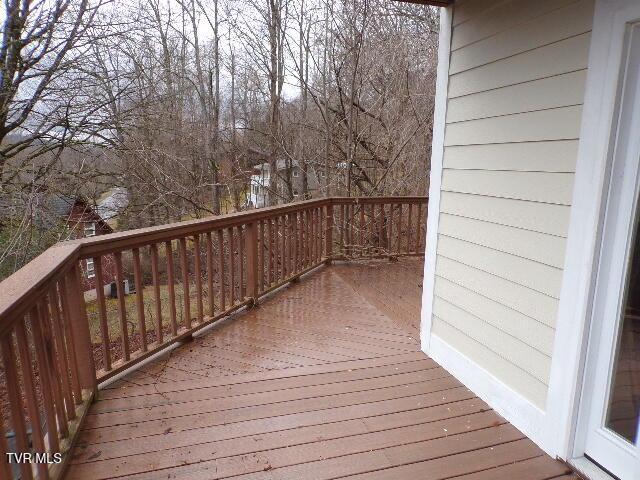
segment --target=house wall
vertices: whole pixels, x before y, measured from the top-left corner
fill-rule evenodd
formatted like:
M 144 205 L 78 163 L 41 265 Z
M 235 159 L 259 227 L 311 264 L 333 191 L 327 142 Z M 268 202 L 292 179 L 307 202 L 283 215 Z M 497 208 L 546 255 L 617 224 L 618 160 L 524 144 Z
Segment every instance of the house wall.
M 95 235 L 102 235 L 114 232 L 93 209 L 89 209 L 85 204 L 75 204 L 70 212 L 67 224 L 71 232 L 70 237 L 76 239 L 85 237 L 84 226 L 89 222 L 95 223 L 96 228 Z M 116 273 L 115 264 L 112 255 L 102 257 L 103 264 L 102 268 L 104 283 L 108 284 L 116 280 Z M 81 278 L 83 291 L 86 292 L 96 289 L 96 277 L 87 277 L 86 260 L 80 263 L 82 274 Z
M 585 85 L 594 0 L 505 0 L 462 0 L 451 7 L 452 20 L 441 172 L 433 288 L 428 323 L 431 336 L 451 347 L 541 410 L 545 410 L 566 246 Z

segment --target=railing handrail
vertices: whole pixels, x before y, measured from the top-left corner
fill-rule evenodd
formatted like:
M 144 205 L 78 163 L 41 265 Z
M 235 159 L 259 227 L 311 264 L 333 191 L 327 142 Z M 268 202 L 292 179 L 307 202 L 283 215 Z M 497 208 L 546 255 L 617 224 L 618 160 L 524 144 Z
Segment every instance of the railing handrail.
M 87 238 L 72 240 L 64 243 L 81 244 L 80 259 L 87 258 L 107 252 L 112 252 L 154 242 L 158 243 L 205 232 L 215 229 L 232 227 L 240 224 L 262 220 L 278 215 L 304 210 L 309 207 L 318 206 L 349 204 L 369 204 L 387 201 L 391 198 L 401 203 L 423 202 L 427 197 L 423 196 L 411 196 L 381 197 L 331 197 L 307 200 L 293 203 L 226 214 L 194 220 L 188 220 L 150 227 L 135 229 Z
M 232 227 L 241 224 L 265 219 L 273 216 L 306 209 L 311 206 L 323 206 L 330 203 L 330 199 L 322 198 L 276 206 L 237 212 L 199 219 L 182 221 L 150 227 L 129 230 L 70 241 L 65 243 L 76 243 L 81 245 L 80 258 L 86 258 L 106 252 L 112 252 L 149 243 L 158 243 L 186 236 L 190 236 L 216 229 Z
M 11 325 L 13 320 L 18 318 L 31 307 L 31 300 L 42 295 L 43 290 L 47 289 L 52 280 L 63 275 L 73 267 L 81 249 L 81 243 L 62 242 L 51 247 L 0 283 L 0 336 L 2 336 Z
M 355 204 L 372 204 L 393 201 L 399 203 L 420 203 L 429 198 L 425 196 L 378 196 L 376 197 L 328 197 L 245 211 L 231 213 L 209 218 L 182 221 L 151 227 L 130 230 L 92 237 L 66 241 L 54 245 L 0 283 L 0 335 L 10 327 L 14 318 L 18 317 L 30 307 L 30 300 L 38 296 L 54 277 L 64 274 L 77 260 L 156 242 L 160 242 L 197 234 L 220 228 L 225 228 L 301 210 L 315 206 Z

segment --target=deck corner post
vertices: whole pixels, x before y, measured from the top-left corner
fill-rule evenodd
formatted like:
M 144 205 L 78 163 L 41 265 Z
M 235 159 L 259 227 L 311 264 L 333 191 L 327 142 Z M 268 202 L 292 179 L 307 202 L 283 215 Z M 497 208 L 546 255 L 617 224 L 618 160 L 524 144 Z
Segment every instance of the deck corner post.
M 95 395 L 97 394 L 97 387 L 96 374 L 93 355 L 93 351 L 82 285 L 80 278 L 80 272 L 77 262 L 74 267 L 69 271 L 66 284 L 67 294 L 70 301 L 72 314 L 70 320 L 71 331 L 73 338 L 78 367 L 78 378 L 81 388 L 89 390 Z
M 330 201 L 326 207 L 326 218 L 325 249 L 326 253 L 327 263 L 330 263 L 333 257 L 333 232 L 334 226 L 333 209 L 333 205 Z
M 246 253 L 247 277 L 246 294 L 252 301 L 252 305 L 256 304 L 259 291 L 258 284 L 258 250 L 257 245 L 258 241 L 257 230 L 257 222 L 254 221 L 246 224 L 245 249 Z

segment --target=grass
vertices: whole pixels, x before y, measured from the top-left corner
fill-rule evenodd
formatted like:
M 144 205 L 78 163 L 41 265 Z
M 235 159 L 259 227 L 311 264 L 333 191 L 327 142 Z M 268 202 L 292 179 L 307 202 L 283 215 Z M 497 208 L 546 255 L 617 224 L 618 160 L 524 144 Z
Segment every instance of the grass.
M 157 322 L 154 290 L 153 286 L 145 286 L 143 290 L 143 298 L 145 325 L 148 332 L 154 330 Z M 121 334 L 120 319 L 118 309 L 118 298 L 106 298 L 106 313 L 110 340 L 120 338 Z M 102 339 L 98 303 L 97 299 L 86 302 L 86 309 L 88 317 L 91 337 L 93 343 L 101 343 Z M 137 306 L 137 294 L 125 295 L 125 307 L 128 335 L 139 333 Z M 171 330 L 170 307 L 168 285 L 160 285 L 161 317 L 164 332 Z M 176 283 L 174 287 L 176 310 L 176 319 L 179 329 L 184 323 L 184 291 L 181 283 Z M 194 286 L 190 285 L 190 311 L 192 319 L 197 317 L 197 297 Z M 209 311 L 209 297 L 206 285 L 203 285 L 203 306 L 205 314 Z M 214 299 L 217 305 L 217 295 Z

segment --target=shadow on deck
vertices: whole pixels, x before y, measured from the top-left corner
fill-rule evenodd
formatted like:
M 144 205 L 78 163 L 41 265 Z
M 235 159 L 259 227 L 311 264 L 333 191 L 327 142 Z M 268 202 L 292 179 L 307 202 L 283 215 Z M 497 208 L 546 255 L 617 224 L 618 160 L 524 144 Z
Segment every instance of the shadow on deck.
M 219 324 L 207 332 L 102 390 L 84 425 L 66 479 L 141 478 L 215 479 L 231 477 L 241 479 L 445 479 L 454 477 L 461 480 L 573 478 L 564 464 L 554 461 L 438 365 L 419 350 L 419 325 L 422 273 L 422 259 L 404 258 L 397 262 L 342 263 L 321 269 L 264 301 L 260 306 Z

